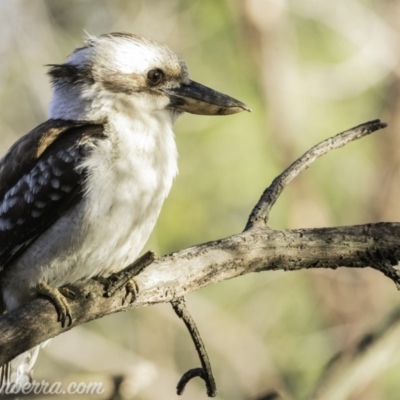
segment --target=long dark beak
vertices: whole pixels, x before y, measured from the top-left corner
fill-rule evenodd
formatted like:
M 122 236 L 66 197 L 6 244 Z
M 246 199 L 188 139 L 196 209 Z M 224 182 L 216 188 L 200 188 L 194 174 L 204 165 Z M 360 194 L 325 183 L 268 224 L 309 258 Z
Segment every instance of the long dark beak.
M 193 114 L 206 115 L 226 115 L 238 113 L 244 111 L 251 111 L 251 109 L 243 103 L 231 97 L 193 81 L 189 81 L 189 84 L 182 84 L 179 88 L 165 90 L 170 99 L 170 103 L 169 107 L 175 109 L 188 112 Z

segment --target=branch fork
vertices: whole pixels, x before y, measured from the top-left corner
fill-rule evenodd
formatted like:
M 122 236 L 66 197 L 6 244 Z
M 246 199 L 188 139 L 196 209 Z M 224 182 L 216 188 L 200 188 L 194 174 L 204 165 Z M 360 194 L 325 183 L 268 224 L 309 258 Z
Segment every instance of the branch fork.
M 356 226 L 315 229 L 304 229 L 281 231 L 271 230 L 267 226 L 270 211 L 284 189 L 292 180 L 324 154 L 386 127 L 380 120 L 374 120 L 355 127 L 323 141 L 309 150 L 278 176 L 264 192 L 249 216 L 244 232 L 230 237 L 199 245 L 155 259 L 154 253 L 146 253 L 131 266 L 112 277 L 105 291 L 103 283 L 98 280 L 83 281 L 72 287 L 76 297 L 69 302 L 73 318 L 69 326 L 61 326 L 51 303 L 43 298 L 38 298 L 11 312 L 0 317 L 0 365 L 5 364 L 23 352 L 78 325 L 103 316 L 133 308 L 164 302 L 170 302 L 178 316 L 183 319 L 193 339 L 202 367 L 188 371 L 181 379 L 177 389 L 181 394 L 186 384 L 197 375 L 205 380 L 208 396 L 215 396 L 216 388 L 208 357 L 197 329 L 185 306 L 184 295 L 202 287 L 248 273 L 279 269 L 294 270 L 305 268 L 335 268 L 342 267 L 361 268 L 372 267 L 382 272 L 400 288 L 400 272 L 397 266 L 400 260 L 400 223 L 381 223 Z M 122 289 L 134 278 L 134 283 L 129 293 Z M 129 303 L 125 300 L 130 293 L 133 297 Z

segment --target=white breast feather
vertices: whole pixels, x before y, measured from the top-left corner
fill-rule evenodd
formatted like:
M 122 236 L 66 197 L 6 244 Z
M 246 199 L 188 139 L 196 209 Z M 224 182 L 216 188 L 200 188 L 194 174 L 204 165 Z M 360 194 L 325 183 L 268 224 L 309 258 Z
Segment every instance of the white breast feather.
M 107 133 L 108 138 L 99 142 L 81 168 L 87 168 L 88 174 L 84 200 L 61 218 L 49 229 L 37 239 L 9 270 L 13 272 L 5 275 L 4 293 L 8 309 L 11 309 L 34 296 L 34 288 L 39 281 L 44 281 L 52 286 L 58 287 L 85 278 L 101 275 L 106 275 L 124 268 L 138 256 L 153 229 L 165 198 L 169 193 L 173 180 L 177 173 L 177 152 L 172 129 L 173 120 L 168 110 L 158 110 L 140 118 L 125 110 L 117 110 L 110 114 Z

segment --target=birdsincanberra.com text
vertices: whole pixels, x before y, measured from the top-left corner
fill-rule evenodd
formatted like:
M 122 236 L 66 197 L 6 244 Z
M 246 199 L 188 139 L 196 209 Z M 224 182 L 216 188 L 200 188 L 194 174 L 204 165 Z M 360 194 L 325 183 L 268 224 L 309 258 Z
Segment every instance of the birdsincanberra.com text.
M 75 394 L 84 395 L 82 394 L 90 395 L 103 394 L 105 390 L 102 382 L 71 382 L 66 385 L 58 381 L 51 383 L 43 380 L 41 381 L 37 381 L 33 380 L 32 382 L 27 382 L 21 383 L 15 382 L 3 384 L 0 388 L 0 395 L 11 395 L 15 394 L 30 395 L 56 395 Z

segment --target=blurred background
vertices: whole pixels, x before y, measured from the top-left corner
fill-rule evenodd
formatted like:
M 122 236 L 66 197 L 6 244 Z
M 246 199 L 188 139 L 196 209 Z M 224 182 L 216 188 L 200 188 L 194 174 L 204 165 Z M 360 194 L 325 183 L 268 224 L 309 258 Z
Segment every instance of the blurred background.
M 314 144 L 334 134 L 371 119 L 379 118 L 389 123 L 389 128 L 327 155 L 318 161 L 287 188 L 271 213 L 270 227 L 280 229 L 348 225 L 379 221 L 398 221 L 400 189 L 400 0 L 168 0 L 35 0 L 1 0 L 0 6 L 0 150 L 3 154 L 15 140 L 46 119 L 51 90 L 46 73 L 46 64 L 63 62 L 75 47 L 80 46 L 85 31 L 93 35 L 114 31 L 125 31 L 144 35 L 167 44 L 186 60 L 192 78 L 241 100 L 252 108 L 254 112 L 219 118 L 185 115 L 178 120 L 175 131 L 180 155 L 180 172 L 147 247 L 161 255 L 196 244 L 238 233 L 243 229 L 249 214 L 262 192 L 275 176 Z M 400 304 L 400 298 L 392 282 L 376 271 L 339 269 L 335 271 L 270 272 L 249 275 L 203 289 L 188 296 L 188 304 L 208 348 L 219 390 L 217 399 L 242 400 L 258 399 L 274 388 L 285 398 L 307 399 L 324 366 L 335 353 L 352 345 Z M 189 334 L 167 304 L 107 317 L 85 325 L 55 339 L 41 354 L 35 372 L 35 380 L 64 381 L 104 381 L 108 391 L 98 398 L 111 398 L 112 382 L 120 384 L 119 399 L 175 399 L 175 384 L 183 372 L 199 364 Z M 394 354 L 394 365 L 358 388 L 350 399 L 396 399 L 400 390 L 398 354 Z M 188 385 L 183 399 L 206 399 L 203 383 L 197 379 Z

